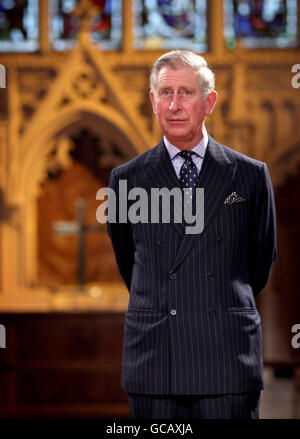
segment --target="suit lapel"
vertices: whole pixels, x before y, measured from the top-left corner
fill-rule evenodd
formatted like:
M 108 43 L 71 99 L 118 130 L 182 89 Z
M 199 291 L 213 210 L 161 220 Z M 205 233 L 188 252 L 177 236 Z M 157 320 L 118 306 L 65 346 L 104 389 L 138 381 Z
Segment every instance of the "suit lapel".
M 170 203 L 171 225 L 182 237 L 181 243 L 171 271 L 175 271 L 187 256 L 204 233 L 205 233 L 218 211 L 222 206 L 227 195 L 234 177 L 236 168 L 236 163 L 230 161 L 223 151 L 223 147 L 209 136 L 209 141 L 203 162 L 197 185 L 198 188 L 204 188 L 204 228 L 201 234 L 185 234 L 186 223 L 176 223 L 172 220 L 174 211 L 173 203 Z M 180 183 L 177 177 L 166 148 L 162 139 L 161 142 L 153 149 L 153 153 L 150 160 L 145 166 L 143 170 L 143 178 L 144 186 L 147 190 L 151 195 L 151 188 L 166 188 L 170 190 L 177 187 L 181 189 Z M 183 206 L 177 206 L 181 209 Z
M 235 173 L 236 167 L 236 163 L 230 161 L 225 154 L 220 144 L 210 137 L 209 141 L 203 162 L 197 185 L 198 188 L 204 188 L 204 228 L 201 234 L 184 234 L 183 238 L 176 257 L 171 271 L 175 271 L 177 268 L 183 261 L 204 233 L 205 233 L 218 211 L 222 206 L 227 195 Z
M 145 187 L 146 185 L 149 195 L 152 188 L 157 188 L 159 189 L 166 188 L 170 191 L 174 188 L 179 188 L 181 191 L 181 186 L 177 177 L 167 150 L 164 143 L 163 140 L 154 148 L 154 156 L 151 160 L 151 163 L 147 164 L 144 175 Z M 174 217 L 174 207 L 181 210 L 182 206 L 178 204 L 180 200 L 175 197 L 175 206 L 173 206 L 173 200 L 170 204 L 170 211 L 171 225 L 179 234 L 183 235 L 185 228 L 183 223 L 174 223 L 173 219 Z M 160 201 L 160 206 L 162 206 L 161 199 Z

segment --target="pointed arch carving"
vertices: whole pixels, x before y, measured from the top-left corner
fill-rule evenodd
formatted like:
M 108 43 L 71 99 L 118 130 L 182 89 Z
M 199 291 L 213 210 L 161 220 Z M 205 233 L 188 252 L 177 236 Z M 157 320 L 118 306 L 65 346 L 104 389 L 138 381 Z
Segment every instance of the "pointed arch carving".
M 114 142 L 123 153 L 125 161 L 139 153 L 137 143 L 134 134 L 122 116 L 116 111 L 106 111 L 105 107 L 96 106 L 88 102 L 84 106 L 73 105 L 62 109 L 43 126 L 37 126 L 35 132 L 31 131 L 31 135 L 23 146 L 23 163 L 19 180 L 19 197 L 21 204 L 22 216 L 23 220 L 21 225 L 23 241 L 21 247 L 24 253 L 19 257 L 23 262 L 21 277 L 26 285 L 34 285 L 37 280 L 37 220 L 36 201 L 39 194 L 40 184 L 46 177 L 50 154 L 56 141 L 61 138 L 65 139 L 77 130 L 83 127 L 88 128 L 100 137 L 105 137 Z M 60 142 L 58 147 L 64 150 L 57 152 L 61 157 L 68 155 L 67 147 L 64 142 Z M 111 165 L 114 166 L 118 164 L 114 159 L 112 152 L 106 151 L 107 157 L 111 159 Z
M 46 165 L 47 157 L 53 146 L 53 140 L 69 132 L 77 126 L 89 126 L 92 130 L 100 135 L 104 135 L 115 141 L 123 152 L 126 157 L 130 158 L 141 152 L 141 146 L 137 140 L 133 131 L 123 118 L 117 111 L 98 106 L 86 101 L 85 105 L 72 105 L 58 111 L 52 119 L 48 119 L 46 124 L 41 126 L 36 126 L 36 130 L 32 130 L 23 146 L 22 168 L 19 180 L 19 190 L 20 198 L 24 199 L 27 194 L 38 190 L 38 185 L 42 178 Z M 32 176 L 28 181 L 28 175 Z

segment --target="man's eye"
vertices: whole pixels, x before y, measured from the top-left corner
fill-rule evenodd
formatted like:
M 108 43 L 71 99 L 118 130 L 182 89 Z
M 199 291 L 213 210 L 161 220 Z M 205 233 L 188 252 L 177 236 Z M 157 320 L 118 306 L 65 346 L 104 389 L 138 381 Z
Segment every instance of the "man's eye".
M 191 92 L 188 90 L 183 90 L 179 91 L 178 95 L 182 97 L 186 97 L 191 95 Z
M 162 95 L 167 96 L 171 93 L 167 90 L 164 90 L 162 93 Z

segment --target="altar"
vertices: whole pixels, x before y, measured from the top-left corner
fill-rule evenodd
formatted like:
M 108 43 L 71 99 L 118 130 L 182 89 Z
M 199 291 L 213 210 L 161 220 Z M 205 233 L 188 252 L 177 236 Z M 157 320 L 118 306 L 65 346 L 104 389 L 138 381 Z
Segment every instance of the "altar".
M 39 292 L 39 300 L 32 298 L 31 304 L 28 295 L 26 301 L 12 302 L 10 307 L 7 303 L 0 313 L 0 322 L 6 330 L 6 348 L 0 350 L 0 418 L 16 417 L 95 418 L 116 418 L 129 417 L 129 409 L 126 395 L 121 388 L 121 360 L 124 318 L 129 295 L 121 284 L 105 286 L 86 286 L 86 291 L 60 291 L 55 293 Z

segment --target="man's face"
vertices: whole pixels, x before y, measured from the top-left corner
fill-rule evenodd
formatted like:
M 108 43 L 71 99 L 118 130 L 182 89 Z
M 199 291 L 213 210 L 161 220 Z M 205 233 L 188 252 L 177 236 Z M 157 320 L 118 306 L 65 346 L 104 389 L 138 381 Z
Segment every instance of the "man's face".
M 165 66 L 159 72 L 157 80 L 157 87 L 154 93 L 150 92 L 150 96 L 154 112 L 157 118 L 161 131 L 172 144 L 182 149 L 190 149 L 198 143 L 202 139 L 203 135 L 204 122 L 205 116 L 212 113 L 217 97 L 217 92 L 212 92 L 205 101 L 197 75 L 192 68 L 184 66 L 180 66 L 175 70 L 169 66 Z

